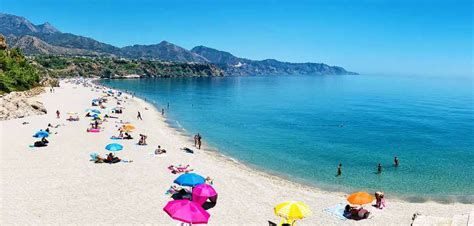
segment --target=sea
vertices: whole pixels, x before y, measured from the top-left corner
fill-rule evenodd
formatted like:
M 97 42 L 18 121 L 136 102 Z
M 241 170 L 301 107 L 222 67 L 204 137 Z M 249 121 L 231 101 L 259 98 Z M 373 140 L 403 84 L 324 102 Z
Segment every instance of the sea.
M 204 77 L 108 80 L 101 80 L 102 85 L 130 92 L 154 104 L 160 110 L 164 108 L 168 124 L 192 137 L 195 133 L 200 133 L 207 146 L 228 157 L 249 166 L 292 181 L 332 191 L 350 192 L 355 191 L 384 191 L 386 195 L 416 202 L 433 201 L 473 203 L 474 199 L 474 99 L 473 77 L 437 77 L 381 75 L 338 75 L 326 76 L 292 75 L 284 76 Z M 337 176 L 337 165 L 342 163 L 342 175 Z M 393 162 L 395 155 L 399 160 L 399 166 L 395 167 Z M 380 162 L 383 172 L 377 173 L 377 166 Z

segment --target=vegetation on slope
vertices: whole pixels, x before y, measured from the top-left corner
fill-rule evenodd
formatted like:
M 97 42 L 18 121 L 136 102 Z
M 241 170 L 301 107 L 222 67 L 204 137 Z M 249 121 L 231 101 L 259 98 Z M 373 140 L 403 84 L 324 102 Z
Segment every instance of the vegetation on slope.
M 0 93 L 10 92 L 15 91 L 22 91 L 27 90 L 39 84 L 39 77 L 37 69 L 28 61 L 19 49 L 8 49 L 3 36 L 0 36 Z
M 112 58 L 107 57 L 101 58 L 79 57 L 51 56 L 49 55 L 44 55 L 40 56 L 36 56 L 32 58 L 40 70 L 52 77 L 80 76 L 85 77 L 119 78 L 133 75 L 143 77 L 166 77 L 189 76 L 223 76 L 223 71 L 211 64 L 202 64 L 158 61 L 144 60 L 131 60 Z

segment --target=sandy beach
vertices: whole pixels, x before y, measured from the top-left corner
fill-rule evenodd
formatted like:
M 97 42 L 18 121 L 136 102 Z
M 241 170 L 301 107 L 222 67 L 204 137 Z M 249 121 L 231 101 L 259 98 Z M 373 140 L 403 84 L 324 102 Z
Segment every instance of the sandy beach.
M 256 171 L 211 151 L 194 149 L 191 137 L 187 137 L 167 125 L 163 116 L 150 104 L 128 95 L 123 104 L 124 109 L 123 114 L 118 114 L 119 119 L 110 119 L 102 125 L 106 128 L 99 133 L 86 133 L 90 120 L 84 117 L 84 110 L 91 107 L 91 100 L 103 95 L 102 91 L 69 83 L 62 82 L 60 87 L 53 93 L 46 92 L 37 97 L 48 110 L 49 114 L 5 121 L 0 121 L 1 153 L 0 163 L 1 171 L 1 197 L 0 224 L 147 224 L 176 225 L 177 221 L 172 220 L 162 209 L 171 198 L 165 193 L 177 176 L 167 169 L 168 165 L 187 164 L 197 173 L 214 178 L 214 186 L 219 195 L 217 205 L 208 211 L 211 215 L 209 225 L 268 225 L 267 221 L 279 222 L 280 218 L 274 215 L 273 208 L 278 203 L 290 200 L 301 201 L 309 205 L 313 213 L 310 217 L 296 223 L 300 225 L 331 225 L 354 224 L 384 225 L 389 224 L 410 225 L 414 213 L 452 219 L 460 215 L 466 216 L 474 210 L 474 205 L 458 203 L 444 204 L 432 202 L 414 203 L 390 198 L 390 194 L 386 194 L 387 206 L 384 210 L 369 209 L 373 214 L 372 218 L 359 221 L 348 220 L 344 221 L 325 213 L 324 209 L 346 201 L 347 194 L 325 191 L 291 182 Z M 109 153 L 103 148 L 108 144 L 115 142 L 122 144 L 125 148 L 116 155 L 133 163 L 97 164 L 89 161 L 90 152 L 97 152 L 102 155 Z M 45 129 L 48 123 L 63 125 L 57 128 L 53 128 L 49 146 L 40 148 L 29 147 L 36 139 L 31 136 L 40 129 Z M 111 141 L 110 136 L 117 135 L 120 120 L 129 122 L 136 126 L 132 140 Z M 72 122 L 66 120 L 67 112 L 79 112 L 80 121 Z M 147 146 L 137 146 L 138 134 L 148 134 Z M 156 156 L 151 154 L 158 145 L 167 150 L 167 155 Z M 179 149 L 183 147 L 189 147 L 196 150 L 193 155 Z M 115 101 L 110 97 L 106 107 L 115 107 Z M 137 111 L 141 112 L 143 120 L 136 119 Z M 61 111 L 61 118 L 56 118 L 56 110 Z

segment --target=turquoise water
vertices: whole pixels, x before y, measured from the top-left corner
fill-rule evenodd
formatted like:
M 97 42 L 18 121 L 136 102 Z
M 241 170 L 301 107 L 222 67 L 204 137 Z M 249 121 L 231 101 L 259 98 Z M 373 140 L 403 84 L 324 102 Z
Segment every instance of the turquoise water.
M 104 85 L 134 92 L 139 96 L 156 103 L 160 109 L 170 102 L 170 109 L 166 112 L 172 124 L 184 127 L 190 135 L 200 132 L 205 142 L 215 147 L 224 154 L 237 160 L 288 178 L 332 190 L 352 191 L 364 189 L 369 191 L 382 190 L 387 193 L 416 201 L 431 199 L 467 202 L 473 202 L 474 190 L 474 106 L 473 83 L 472 78 L 416 78 L 405 76 L 377 76 L 360 75 L 356 76 L 307 76 L 196 78 L 143 79 L 139 80 L 103 80 Z M 343 176 L 336 177 L 336 168 L 340 161 L 343 165 Z M 400 166 L 396 168 L 392 166 L 394 155 L 400 158 Z M 384 168 L 382 174 L 376 174 L 376 165 L 380 162 Z

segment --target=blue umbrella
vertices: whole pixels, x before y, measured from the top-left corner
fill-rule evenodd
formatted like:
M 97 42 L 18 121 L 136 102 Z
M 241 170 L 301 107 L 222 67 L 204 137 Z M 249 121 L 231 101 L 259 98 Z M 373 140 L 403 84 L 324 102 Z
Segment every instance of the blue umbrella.
M 101 114 L 101 112 L 100 111 L 96 109 L 92 109 L 91 112 L 97 114 Z
M 106 150 L 111 151 L 119 151 L 123 149 L 123 146 L 119 144 L 115 143 L 110 143 L 112 144 L 108 144 L 105 148 Z
M 33 137 L 40 138 L 44 138 L 49 136 L 49 133 L 45 131 L 39 131 L 33 135 Z
M 193 173 L 186 173 L 179 176 L 179 177 L 174 180 L 174 183 L 184 186 L 188 186 L 193 187 L 200 184 L 204 184 L 205 182 L 205 178 L 200 175 Z

